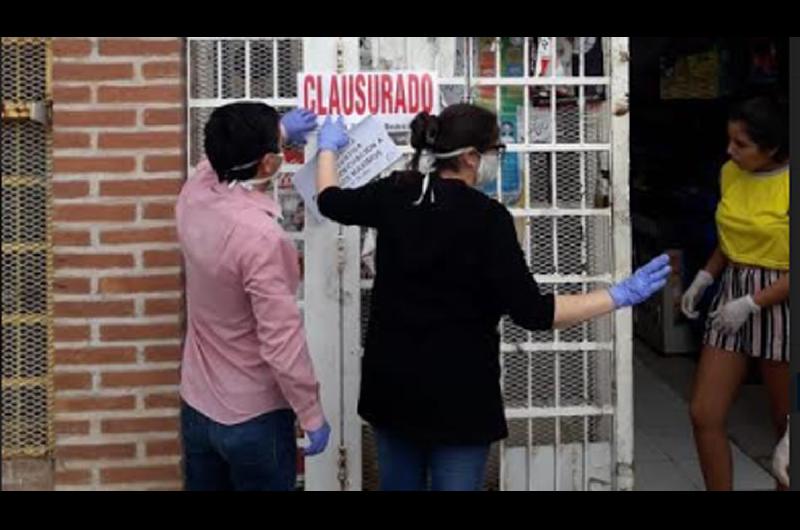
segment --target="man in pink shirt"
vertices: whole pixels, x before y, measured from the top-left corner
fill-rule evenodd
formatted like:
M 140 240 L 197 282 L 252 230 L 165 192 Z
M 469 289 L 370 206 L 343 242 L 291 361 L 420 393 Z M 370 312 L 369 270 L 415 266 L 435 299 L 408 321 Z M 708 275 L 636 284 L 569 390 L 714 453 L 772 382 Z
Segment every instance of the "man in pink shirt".
M 300 278 L 297 250 L 278 223 L 280 208 L 262 189 L 280 167 L 283 141 L 301 144 L 315 125 L 315 114 L 301 109 L 290 112 L 281 119 L 276 110 L 262 103 L 238 102 L 215 109 L 204 128 L 206 157 L 183 187 L 176 206 L 177 228 L 185 265 L 188 318 L 181 370 L 182 424 L 185 490 L 294 490 L 296 470 L 295 420 L 307 434 L 311 443 L 304 452 L 307 457 L 325 450 L 330 431 L 321 407 L 319 389 L 305 339 L 301 315 L 295 299 Z

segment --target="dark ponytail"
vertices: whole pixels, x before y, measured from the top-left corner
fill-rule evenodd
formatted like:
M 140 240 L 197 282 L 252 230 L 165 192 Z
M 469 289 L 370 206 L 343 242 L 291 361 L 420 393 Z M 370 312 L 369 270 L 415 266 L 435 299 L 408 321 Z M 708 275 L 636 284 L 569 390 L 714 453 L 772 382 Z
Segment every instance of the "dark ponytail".
M 467 147 L 473 147 L 482 153 L 498 140 L 499 132 L 497 117 L 492 111 L 472 104 L 460 103 L 449 106 L 443 110 L 439 116 L 429 114 L 424 112 L 417 115 L 410 124 L 411 134 L 410 142 L 415 151 L 409 168 L 414 171 L 418 170 L 421 152 L 426 149 L 438 153 L 445 153 Z M 436 159 L 433 167 L 438 170 L 447 169 L 458 171 L 458 158 Z
M 426 112 L 421 112 L 415 116 L 410 125 L 411 133 L 410 143 L 414 151 L 410 166 L 412 170 L 417 171 L 418 169 L 421 152 L 426 149 L 433 150 L 439 133 L 439 120 L 437 116 L 429 114 Z

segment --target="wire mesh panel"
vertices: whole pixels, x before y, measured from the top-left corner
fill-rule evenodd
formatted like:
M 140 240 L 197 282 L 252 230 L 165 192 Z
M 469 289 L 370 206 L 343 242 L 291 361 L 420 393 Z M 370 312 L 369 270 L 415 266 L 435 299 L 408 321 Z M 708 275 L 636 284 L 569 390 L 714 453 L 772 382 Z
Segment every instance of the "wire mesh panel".
M 609 107 L 608 102 L 610 37 L 478 37 L 468 40 L 473 73 L 469 89 L 472 100 L 498 114 L 502 142 L 509 146 L 495 180 L 484 187 L 484 191 L 506 205 L 515 217 L 519 240 L 543 293 L 580 294 L 607 286 L 613 273 L 611 254 L 612 232 L 607 182 L 609 170 Z M 613 344 L 611 340 L 611 316 L 558 331 L 526 332 L 505 317 L 501 323 L 502 383 L 511 436 L 500 444 L 498 466 L 489 465 L 489 482 L 510 490 L 582 490 L 610 484 L 612 438 L 592 440 L 590 427 L 600 420 L 612 422 Z
M 51 170 L 51 130 L 46 116 L 38 116 L 30 109 L 39 108 L 50 109 L 50 40 L 43 38 L 2 38 L 2 83 L 3 121 L 0 131 L 2 150 L 2 294 L 2 458 L 43 456 L 52 452 L 54 439 L 52 428 L 52 317 L 51 284 L 52 274 L 50 180 Z
M 360 44 L 361 70 L 431 69 L 439 75 L 441 107 L 467 99 L 497 113 L 502 140 L 508 147 L 496 179 L 482 190 L 510 208 L 530 268 L 544 293 L 577 294 L 608 286 L 613 273 L 611 213 L 608 180 L 610 172 L 610 104 L 610 37 L 543 37 L 389 38 L 363 37 Z M 613 320 L 611 316 L 558 331 L 527 331 L 506 318 L 501 320 L 502 384 L 511 433 L 508 439 L 492 448 L 487 471 L 487 489 L 602 489 L 611 485 L 613 404 L 611 397 L 614 363 L 612 332 Z M 361 321 L 363 338 L 371 286 L 366 231 L 362 231 L 362 271 Z M 364 488 L 377 485 L 374 441 L 365 437 L 362 447 Z M 595 436 L 599 425 L 606 426 L 602 436 Z M 395 137 L 398 144 L 405 147 L 408 141 Z

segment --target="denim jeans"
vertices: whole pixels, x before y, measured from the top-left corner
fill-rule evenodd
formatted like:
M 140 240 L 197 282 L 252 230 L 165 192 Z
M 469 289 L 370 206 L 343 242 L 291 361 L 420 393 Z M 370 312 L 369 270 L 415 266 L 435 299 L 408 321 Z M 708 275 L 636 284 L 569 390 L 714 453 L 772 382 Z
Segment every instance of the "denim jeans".
M 181 421 L 184 458 L 184 487 L 186 491 L 217 491 L 224 490 L 247 491 L 291 491 L 295 489 L 296 477 L 297 453 L 295 434 L 295 414 L 290 410 L 277 410 L 236 425 L 223 425 L 212 420 L 183 402 L 181 413 Z
M 380 489 L 386 491 L 414 491 L 427 490 L 429 481 L 431 491 L 478 491 L 483 488 L 490 445 L 466 446 L 452 446 L 423 444 L 403 438 L 385 430 L 375 429 L 377 439 Z

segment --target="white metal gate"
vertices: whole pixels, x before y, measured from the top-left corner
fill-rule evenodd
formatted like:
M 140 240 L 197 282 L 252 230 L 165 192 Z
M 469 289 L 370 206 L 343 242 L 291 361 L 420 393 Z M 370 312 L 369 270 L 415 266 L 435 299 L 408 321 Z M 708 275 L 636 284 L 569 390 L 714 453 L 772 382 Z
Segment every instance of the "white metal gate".
M 630 273 L 630 233 L 628 207 L 627 37 L 400 37 L 191 39 L 189 50 L 189 165 L 196 163 L 202 148 L 202 127 L 212 107 L 238 99 L 259 99 L 283 109 L 296 105 L 294 74 L 298 71 L 431 70 L 439 75 L 441 107 L 467 99 L 497 111 L 509 153 L 494 188 L 485 190 L 506 204 L 515 218 L 519 239 L 533 273 L 545 292 L 581 293 L 607 284 Z M 608 317 L 560 331 L 530 333 L 505 320 L 501 323 L 503 383 L 510 437 L 493 448 L 486 488 L 508 490 L 563 490 L 632 489 L 631 311 L 625 310 Z M 305 262 L 304 312 L 311 350 L 322 385 L 323 405 L 334 429 L 331 450 L 306 462 L 306 489 L 345 490 L 375 489 L 377 485 L 376 451 L 371 431 L 356 415 L 360 360 L 372 281 L 368 258 L 361 260 L 366 231 L 332 224 L 302 226 L 296 216 L 303 208 L 284 177 L 274 191 L 284 206 L 285 226 L 294 233 Z M 397 137 L 396 141 L 410 154 L 407 138 Z M 284 166 L 287 178 L 298 166 Z M 289 159 L 302 164 L 302 154 Z

